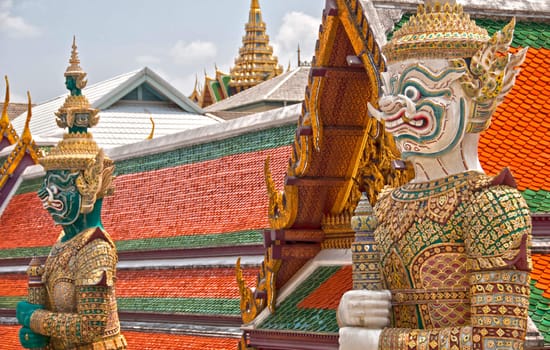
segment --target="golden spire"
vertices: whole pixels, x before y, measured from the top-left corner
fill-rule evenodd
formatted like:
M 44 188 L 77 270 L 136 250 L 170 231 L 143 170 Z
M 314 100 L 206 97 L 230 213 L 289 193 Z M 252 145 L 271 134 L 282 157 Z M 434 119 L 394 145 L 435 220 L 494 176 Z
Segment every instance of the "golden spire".
M 72 50 L 70 60 L 70 64 L 64 73 L 66 86 L 70 93 L 66 98 L 64 103 L 55 114 L 57 117 L 57 125 L 62 128 L 68 127 L 70 132 L 86 132 L 88 128 L 95 126 L 98 122 L 99 118 L 98 114 L 99 110 L 91 107 L 90 103 L 82 93 L 82 89 L 86 86 L 87 80 L 85 80 L 86 74 L 81 68 L 74 36 L 73 37 Z
M 231 79 L 230 86 L 235 93 L 247 89 L 282 73 L 283 68 L 278 65 L 278 60 L 273 54 L 273 48 L 269 44 L 269 37 L 266 33 L 266 25 L 262 19 L 262 15 L 258 0 L 251 0 L 251 4 L 249 14 L 249 19 L 245 27 L 245 35 L 242 40 L 243 44 L 239 51 L 239 55 L 235 60 L 235 65 L 230 71 Z
M 79 90 L 84 89 L 87 83 L 87 80 L 85 80 L 86 74 L 80 66 L 80 60 L 78 54 L 75 35 L 73 38 L 71 56 L 69 62 L 70 63 L 66 70 L 64 74 L 66 78 L 70 77 L 74 79 L 76 84 L 76 88 Z

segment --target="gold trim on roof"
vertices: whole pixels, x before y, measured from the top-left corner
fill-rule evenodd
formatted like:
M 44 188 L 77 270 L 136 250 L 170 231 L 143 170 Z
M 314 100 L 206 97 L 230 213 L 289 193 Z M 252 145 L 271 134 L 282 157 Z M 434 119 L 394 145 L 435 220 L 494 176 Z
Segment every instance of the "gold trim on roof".
M 15 130 L 12 125 L 8 115 L 8 110 L 10 98 L 9 81 L 7 76 L 5 76 L 6 88 L 5 98 L 4 103 L 0 120 L 0 140 L 5 137 L 6 137 L 9 143 L 13 145 L 17 142 L 19 138 Z
M 27 153 L 31 158 L 36 165 L 41 155 L 41 151 L 37 147 L 32 138 L 30 130 L 30 121 L 32 117 L 32 105 L 30 93 L 27 91 L 28 101 L 28 109 L 27 116 L 22 136 L 17 142 L 14 148 L 8 156 L 0 169 L 0 188 L 2 188 L 19 166 L 20 163 Z
M 400 29 L 395 32 L 392 39 L 382 50 L 388 63 L 409 59 L 434 58 L 443 58 L 447 59 L 472 57 L 489 38 L 486 30 L 480 27 L 472 20 L 468 14 L 464 13 L 462 5 L 446 3 L 442 4 L 436 0 L 435 4 L 418 5 L 417 14 L 412 16 Z

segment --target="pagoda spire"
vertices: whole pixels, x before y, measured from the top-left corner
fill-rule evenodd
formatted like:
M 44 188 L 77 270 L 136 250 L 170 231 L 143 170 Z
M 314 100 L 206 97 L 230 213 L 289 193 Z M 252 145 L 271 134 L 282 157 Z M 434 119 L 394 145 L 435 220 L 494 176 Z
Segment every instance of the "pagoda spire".
M 259 0 L 251 0 L 251 2 L 248 21 L 245 26 L 245 35 L 242 40 L 243 44 L 239 51 L 239 55 L 235 60 L 235 65 L 230 71 L 231 80 L 230 85 L 231 89 L 235 93 L 245 90 L 282 73 L 283 69 L 278 63 L 277 57 L 273 56 L 273 49 L 269 42 L 269 37 L 266 33 L 266 25 L 263 21 Z

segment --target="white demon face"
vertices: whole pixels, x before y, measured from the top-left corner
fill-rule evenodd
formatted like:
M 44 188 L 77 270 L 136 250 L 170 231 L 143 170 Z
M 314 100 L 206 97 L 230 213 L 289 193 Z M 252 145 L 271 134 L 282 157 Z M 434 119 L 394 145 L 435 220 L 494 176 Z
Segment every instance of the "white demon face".
M 463 68 L 456 68 L 449 66 L 448 60 L 438 59 L 425 60 L 421 63 L 411 60 L 390 65 L 387 72 L 382 73 L 384 84 L 384 94 L 379 103 L 380 111 L 370 108 L 371 114 L 380 119 L 385 120 L 386 131 L 392 133 L 404 159 L 414 156 L 431 157 L 437 157 L 448 152 L 457 146 L 463 138 L 467 120 L 467 100 L 460 84 L 457 80 L 465 72 Z

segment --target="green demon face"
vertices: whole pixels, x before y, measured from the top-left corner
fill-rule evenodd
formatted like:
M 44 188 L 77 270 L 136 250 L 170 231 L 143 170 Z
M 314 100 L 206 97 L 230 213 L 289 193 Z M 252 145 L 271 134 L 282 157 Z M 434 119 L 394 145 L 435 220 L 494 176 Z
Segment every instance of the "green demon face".
M 448 61 L 439 59 L 437 60 L 426 60 L 423 65 L 413 61 L 392 64 L 388 68 L 388 72 L 383 73 L 384 85 L 384 94 L 379 103 L 380 111 L 370 110 L 377 118 L 385 120 L 386 131 L 392 133 L 404 159 L 414 156 L 422 156 L 435 157 L 446 153 L 455 147 L 463 138 L 466 121 L 466 101 L 461 85 L 457 80 L 464 72 L 463 68 L 450 67 Z
M 76 186 L 75 181 L 79 174 L 78 172 L 70 172 L 66 170 L 52 170 L 47 172 L 46 176 L 41 187 L 38 192 L 38 196 L 42 200 L 43 206 L 51 215 L 55 223 L 61 225 L 68 225 L 74 223 L 79 218 L 81 203 L 81 196 Z

